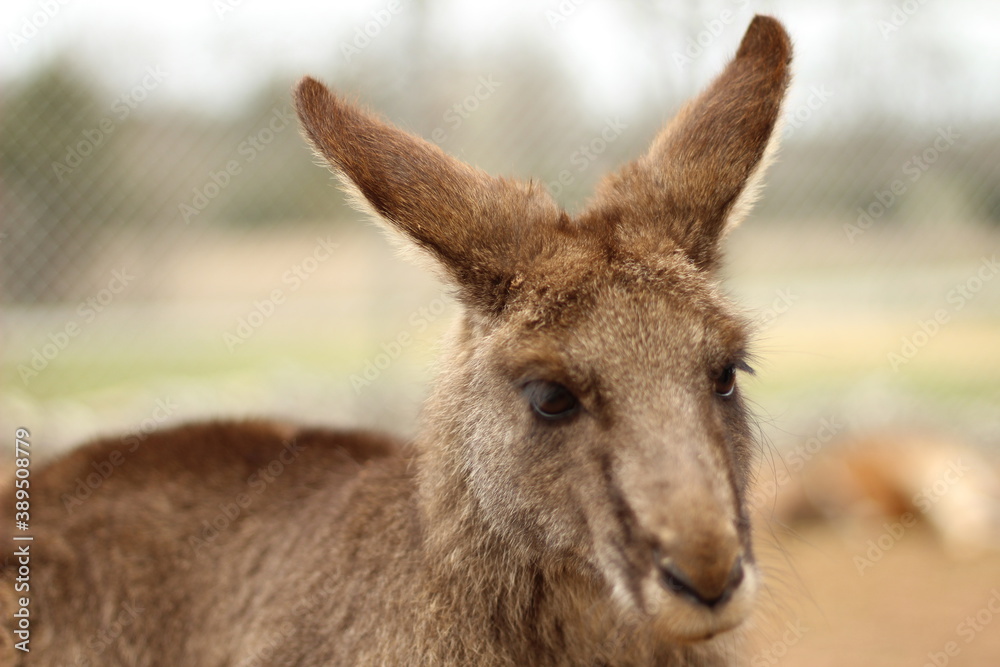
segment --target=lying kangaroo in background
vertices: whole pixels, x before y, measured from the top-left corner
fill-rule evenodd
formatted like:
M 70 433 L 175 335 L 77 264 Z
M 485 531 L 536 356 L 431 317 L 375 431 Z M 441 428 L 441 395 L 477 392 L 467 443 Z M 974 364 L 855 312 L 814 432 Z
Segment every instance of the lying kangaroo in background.
M 748 327 L 721 294 L 716 277 L 722 237 L 747 214 L 766 164 L 789 75 L 790 41 L 778 21 L 758 15 L 723 73 L 658 135 L 648 153 L 605 180 L 590 208 L 573 220 L 536 184 L 493 178 L 335 96 L 311 77 L 301 80 L 294 95 L 305 134 L 362 206 L 435 260 L 463 306 L 412 444 L 374 433 L 299 428 L 267 422 L 208 423 L 163 430 L 126 456 L 118 439 L 95 442 L 33 473 L 29 655 L 11 647 L 17 564 L 7 565 L 0 587 L 7 664 L 168 666 L 485 665 L 727 665 L 740 651 L 731 631 L 749 617 L 759 585 L 745 500 L 754 446 L 736 375 L 747 368 Z M 77 480 L 114 455 L 128 457 L 89 499 L 66 504 Z M 4 531 L 13 531 L 13 498 L 2 502 Z

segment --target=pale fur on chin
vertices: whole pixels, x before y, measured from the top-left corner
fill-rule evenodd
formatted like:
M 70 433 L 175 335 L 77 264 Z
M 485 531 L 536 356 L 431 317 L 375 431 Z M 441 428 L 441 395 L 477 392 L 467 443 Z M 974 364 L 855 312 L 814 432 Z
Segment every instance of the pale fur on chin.
M 746 622 L 753 610 L 757 595 L 759 577 L 755 567 L 747 566 L 743 583 L 728 603 L 718 612 L 695 605 L 688 601 L 668 594 L 654 575 L 646 579 L 643 586 L 648 602 L 646 607 L 652 618 L 657 633 L 675 640 L 685 642 L 696 642 L 730 633 Z

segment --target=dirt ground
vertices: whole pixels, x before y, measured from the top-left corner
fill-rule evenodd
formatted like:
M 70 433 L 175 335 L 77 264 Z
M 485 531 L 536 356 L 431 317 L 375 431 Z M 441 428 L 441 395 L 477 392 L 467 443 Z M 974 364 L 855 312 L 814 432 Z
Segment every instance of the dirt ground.
M 778 665 L 818 667 L 945 666 L 993 667 L 1000 664 L 1000 552 L 959 559 L 947 554 L 934 535 L 921 524 L 902 528 L 889 519 L 859 525 L 818 524 L 791 529 L 766 525 L 758 532 L 758 557 L 766 573 L 767 583 L 762 599 L 762 611 L 752 632 L 753 648 L 746 663 L 752 667 Z

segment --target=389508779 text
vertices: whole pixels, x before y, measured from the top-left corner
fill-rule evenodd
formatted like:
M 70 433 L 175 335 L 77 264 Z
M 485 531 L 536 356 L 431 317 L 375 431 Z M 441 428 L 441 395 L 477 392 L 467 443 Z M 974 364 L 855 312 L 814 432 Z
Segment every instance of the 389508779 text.
M 15 647 L 19 650 L 29 653 L 30 635 L 30 576 L 31 542 L 33 537 L 27 534 L 30 528 L 30 432 L 25 428 L 18 428 L 15 433 L 14 518 L 16 531 L 12 539 L 15 545 L 12 564 L 16 564 L 17 570 L 14 585 L 15 592 L 22 595 L 16 599 L 17 604 L 14 613 L 14 635 L 18 638 Z

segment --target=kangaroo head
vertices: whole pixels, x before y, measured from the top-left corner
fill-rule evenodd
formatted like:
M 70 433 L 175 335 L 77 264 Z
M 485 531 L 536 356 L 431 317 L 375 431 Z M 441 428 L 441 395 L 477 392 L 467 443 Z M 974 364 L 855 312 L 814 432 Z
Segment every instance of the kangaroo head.
M 531 558 L 547 553 L 580 567 L 613 594 L 617 609 L 645 618 L 664 635 L 681 640 L 701 639 L 735 626 L 748 615 L 757 585 L 744 498 L 752 452 L 749 420 L 736 378 L 747 369 L 748 330 L 722 295 L 715 279 L 722 238 L 747 212 L 773 144 L 774 129 L 788 80 L 791 47 L 778 21 L 757 16 L 725 71 L 660 132 L 647 154 L 606 179 L 591 206 L 573 220 L 538 185 L 491 177 L 334 96 L 321 84 L 307 77 L 297 86 L 296 104 L 306 135 L 363 207 L 435 259 L 465 307 L 418 438 L 443 494 L 468 494 L 461 511 L 478 515 L 509 549 Z

